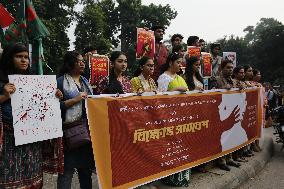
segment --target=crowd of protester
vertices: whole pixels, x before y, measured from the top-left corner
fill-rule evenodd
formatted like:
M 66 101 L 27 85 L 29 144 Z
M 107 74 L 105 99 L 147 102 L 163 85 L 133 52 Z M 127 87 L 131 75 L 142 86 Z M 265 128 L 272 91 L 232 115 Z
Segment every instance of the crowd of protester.
M 97 49 L 88 46 L 81 55 L 78 51 L 68 51 L 63 58 L 62 66 L 57 80 L 58 86 L 56 96 L 60 101 L 63 123 L 63 127 L 79 122 L 86 123 L 86 110 L 83 105 L 86 97 L 92 94 L 115 94 L 132 93 L 178 91 L 183 92 L 195 90 L 204 91 L 204 80 L 201 72 L 202 60 L 198 57 L 190 57 L 186 54 L 182 44 L 183 36 L 179 34 L 173 35 L 171 39 L 172 45 L 169 50 L 162 42 L 165 30 L 162 26 L 153 26 L 155 38 L 155 53 L 154 60 L 146 56 L 137 61 L 138 67 L 130 80 L 127 74 L 127 56 L 123 52 L 113 51 L 109 56 L 111 67 L 109 76 L 102 79 L 96 87 L 92 88 L 88 80 L 89 74 L 89 69 L 86 63 L 90 54 L 97 53 Z M 0 114 L 1 118 L 0 133 L 0 188 L 42 188 L 43 182 L 43 173 L 46 167 L 46 152 L 44 146 L 49 145 L 44 142 L 38 142 L 15 147 L 13 131 L 13 120 L 10 96 L 17 90 L 14 84 L 8 82 L 8 75 L 15 74 L 30 74 L 29 53 L 27 48 L 19 43 L 3 49 L 0 64 L 0 100 L 1 108 Z M 53 173 L 58 173 L 57 189 L 70 189 L 74 171 L 78 172 L 80 187 L 86 189 L 92 188 L 92 174 L 95 169 L 95 165 L 91 143 L 87 143 L 74 149 L 70 149 L 62 143 L 62 140 L 51 140 L 48 144 L 54 148 L 62 149 L 63 153 L 53 154 L 49 157 L 57 157 L 57 161 L 53 165 Z M 212 43 L 209 48 L 212 56 L 212 76 L 209 81 L 209 89 L 225 89 L 238 88 L 242 89 L 255 86 L 260 88 L 261 72 L 249 65 L 233 67 L 233 62 L 229 60 L 222 60 L 221 54 L 221 45 L 217 43 Z M 228 171 L 233 167 L 239 167 L 257 152 L 261 151 L 258 140 L 254 143 L 239 150 L 216 160 L 216 165 L 221 169 Z M 275 107 L 283 104 L 283 95 L 268 83 L 264 83 L 267 99 L 266 118 L 271 117 L 270 112 Z M 172 186 L 189 186 L 190 169 L 160 179 L 162 183 Z M 201 47 L 202 52 L 206 51 L 205 41 L 197 36 L 188 36 L 187 45 Z M 206 163 L 195 169 L 206 173 Z M 147 185 L 151 188 L 158 188 L 152 184 Z

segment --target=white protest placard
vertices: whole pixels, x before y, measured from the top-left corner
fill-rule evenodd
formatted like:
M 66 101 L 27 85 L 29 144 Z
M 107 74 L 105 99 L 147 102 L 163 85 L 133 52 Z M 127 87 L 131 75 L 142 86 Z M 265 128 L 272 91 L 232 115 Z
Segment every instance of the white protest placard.
M 237 60 L 236 57 L 236 52 L 223 52 L 223 60 L 231 60 L 233 63 L 234 67 L 236 67 Z
M 57 87 L 56 76 L 54 75 L 9 75 L 9 82 L 14 84 L 17 90 L 11 96 L 12 113 L 13 117 L 13 122 L 15 141 L 15 146 L 25 144 L 61 137 L 63 136 L 62 127 L 62 123 L 60 106 L 59 99 L 55 95 Z

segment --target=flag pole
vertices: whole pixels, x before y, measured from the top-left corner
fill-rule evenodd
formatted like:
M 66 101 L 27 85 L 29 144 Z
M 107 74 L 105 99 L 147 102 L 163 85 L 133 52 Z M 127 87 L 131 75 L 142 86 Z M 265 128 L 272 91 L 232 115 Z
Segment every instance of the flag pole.
M 36 41 L 38 41 L 38 73 L 39 75 L 43 75 L 43 61 L 42 63 L 43 59 L 42 61 L 43 54 L 42 39 L 43 38 L 40 38 Z

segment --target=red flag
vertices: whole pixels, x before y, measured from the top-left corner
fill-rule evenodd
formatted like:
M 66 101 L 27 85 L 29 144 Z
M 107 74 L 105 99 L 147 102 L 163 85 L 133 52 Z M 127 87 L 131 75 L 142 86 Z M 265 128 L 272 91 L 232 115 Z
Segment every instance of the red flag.
M 11 14 L 6 10 L 4 6 L 0 3 L 0 24 L 2 28 L 5 28 L 11 25 L 15 20 Z

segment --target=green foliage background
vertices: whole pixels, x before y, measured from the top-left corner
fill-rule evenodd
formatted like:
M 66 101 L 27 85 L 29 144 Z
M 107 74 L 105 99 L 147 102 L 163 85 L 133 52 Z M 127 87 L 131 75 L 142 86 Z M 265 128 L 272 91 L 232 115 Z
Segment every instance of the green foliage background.
M 148 5 L 142 5 L 141 0 L 42 0 L 33 0 L 34 6 L 39 17 L 50 31 L 50 35 L 43 40 L 45 59 L 49 66 L 54 70 L 53 74 L 56 74 L 62 62 L 62 57 L 69 48 L 69 39 L 67 35 L 67 30 L 73 21 L 78 22 L 75 31 L 76 40 L 74 43 L 76 50 L 81 51 L 87 46 L 95 46 L 100 54 L 107 54 L 120 45 L 122 51 L 127 53 L 130 73 L 137 67 L 135 55 L 136 27 L 150 27 L 157 24 L 168 27 L 173 19 L 179 14 L 168 5 L 165 6 L 152 4 Z M 231 35 L 220 38 L 217 42 L 221 43 L 224 51 L 233 51 L 237 52 L 237 56 L 238 64 L 250 64 L 261 70 L 263 76 L 265 81 L 269 81 L 275 84 L 280 84 L 284 85 L 284 25 L 280 22 L 272 18 L 263 18 L 254 26 L 248 26 L 244 28 L 245 36 L 241 37 Z M 1 3 L 14 15 L 16 15 L 16 5 L 19 0 L 0 0 Z M 84 8 L 81 12 L 76 12 L 74 9 L 79 2 Z M 49 69 L 45 68 L 46 73 L 52 73 Z

